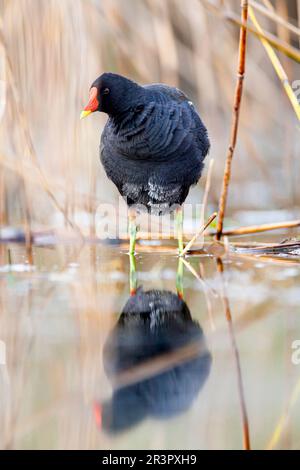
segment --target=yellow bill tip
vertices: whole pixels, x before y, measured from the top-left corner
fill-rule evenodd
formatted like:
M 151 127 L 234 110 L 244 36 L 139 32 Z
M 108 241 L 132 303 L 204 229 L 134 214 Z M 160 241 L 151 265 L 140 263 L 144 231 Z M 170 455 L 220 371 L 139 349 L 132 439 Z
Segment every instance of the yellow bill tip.
M 90 114 L 91 114 L 91 111 L 89 110 L 83 110 L 82 112 L 81 110 L 80 119 L 82 119 L 86 117 Z

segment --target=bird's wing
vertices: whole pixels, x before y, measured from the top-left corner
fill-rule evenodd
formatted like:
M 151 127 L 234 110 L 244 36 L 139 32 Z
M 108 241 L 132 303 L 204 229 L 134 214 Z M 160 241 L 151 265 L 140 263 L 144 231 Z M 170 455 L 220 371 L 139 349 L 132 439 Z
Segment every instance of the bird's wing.
M 195 147 L 201 152 L 203 159 L 207 154 L 210 146 L 206 129 L 200 117 L 193 104 L 181 89 L 159 83 L 147 85 L 143 87 L 151 92 L 155 93 L 157 101 L 155 105 L 157 113 L 155 114 L 166 120 L 159 135 L 161 135 L 164 127 L 169 129 L 169 134 L 173 133 L 174 136 L 173 149 L 176 150 L 176 143 L 181 144 L 183 140 L 190 143 L 194 143 Z M 174 130 L 176 130 L 176 135 L 174 135 Z
M 152 157 L 160 155 L 166 159 L 172 154 L 174 157 L 189 153 L 199 152 L 203 160 L 208 150 L 208 144 L 207 131 L 193 105 L 186 101 L 179 103 L 171 100 L 166 103 L 155 103 L 154 110 L 145 124 L 144 135 L 144 141 L 150 144 Z
M 193 105 L 185 100 L 181 102 L 169 99 L 158 102 L 154 100 L 150 101 L 138 112 L 131 117 L 130 125 L 121 126 L 116 133 L 112 123 L 108 121 L 103 132 L 101 142 L 101 159 L 108 176 L 116 184 L 121 183 L 127 176 L 129 180 L 134 174 L 136 180 L 140 182 L 146 182 L 150 175 L 155 175 L 154 182 L 158 185 L 163 185 L 177 183 L 187 178 L 186 185 L 188 186 L 195 183 L 199 179 L 203 165 L 202 162 L 208 152 L 209 144 L 206 129 Z M 136 160 L 139 160 L 139 171 L 136 170 Z M 155 191 L 158 195 L 160 191 Z
M 178 88 L 159 83 L 153 83 L 155 84 L 144 85 L 144 86 L 147 90 L 155 92 L 159 92 L 167 96 L 168 98 L 173 100 L 177 102 L 188 101 L 189 101 L 189 99 L 184 93 L 184 92 L 179 89 Z

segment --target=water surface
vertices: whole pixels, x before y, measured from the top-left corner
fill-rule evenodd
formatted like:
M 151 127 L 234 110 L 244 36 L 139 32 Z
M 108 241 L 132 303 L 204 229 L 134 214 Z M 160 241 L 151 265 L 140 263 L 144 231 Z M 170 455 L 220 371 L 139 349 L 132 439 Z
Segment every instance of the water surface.
M 293 342 L 300 339 L 300 267 L 298 259 L 246 257 L 230 255 L 223 257 L 222 267 L 215 257 L 205 254 L 186 258 L 189 264 L 184 266 L 183 299 L 178 298 L 176 287 L 177 257 L 167 253 L 140 253 L 136 259 L 138 293 L 130 296 L 129 256 L 117 246 L 76 246 L 34 247 L 34 267 L 24 264 L 25 256 L 24 246 L 8 245 L 1 247 L 0 286 L 1 294 L 0 339 L 6 348 L 6 364 L 0 364 L 1 401 L 0 406 L 0 448 L 29 449 L 191 449 L 242 448 L 248 423 L 252 448 L 299 448 L 300 434 L 299 378 L 300 366 L 292 363 Z

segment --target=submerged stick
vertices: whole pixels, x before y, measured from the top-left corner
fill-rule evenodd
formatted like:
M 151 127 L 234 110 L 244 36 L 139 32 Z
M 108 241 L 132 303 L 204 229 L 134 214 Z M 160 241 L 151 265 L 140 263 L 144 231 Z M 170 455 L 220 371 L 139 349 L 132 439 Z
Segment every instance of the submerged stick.
M 222 235 L 224 218 L 225 214 L 228 192 L 229 185 L 231 174 L 231 166 L 237 140 L 240 106 L 242 97 L 244 76 L 245 74 L 246 48 L 247 30 L 245 26 L 248 16 L 248 0 L 242 0 L 241 7 L 241 18 L 243 24 L 240 29 L 239 50 L 239 55 L 237 79 L 234 102 L 232 120 L 232 124 L 230 142 L 226 159 L 224 173 L 222 190 L 219 203 L 219 214 L 216 237 L 219 241 Z

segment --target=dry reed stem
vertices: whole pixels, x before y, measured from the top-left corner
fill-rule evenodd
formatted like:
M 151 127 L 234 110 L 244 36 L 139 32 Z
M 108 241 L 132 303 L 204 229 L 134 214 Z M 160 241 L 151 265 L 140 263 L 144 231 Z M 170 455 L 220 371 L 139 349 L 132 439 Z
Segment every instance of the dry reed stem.
M 293 221 L 281 222 L 277 223 L 257 225 L 245 227 L 241 227 L 234 229 L 223 230 L 222 234 L 228 236 L 237 236 L 241 235 L 258 233 L 268 231 L 291 228 L 300 227 L 300 220 L 295 220 Z M 208 235 L 215 236 L 216 232 L 212 232 Z
M 300 55 L 299 50 L 282 40 L 273 34 L 265 31 L 259 32 L 253 27 L 249 25 L 244 25 L 237 15 L 231 12 L 224 12 L 222 16 L 229 21 L 241 27 L 245 26 L 248 32 L 254 35 L 259 38 L 263 38 L 269 42 L 272 46 L 281 52 L 288 57 L 297 62 L 300 63 Z
M 236 367 L 237 374 L 238 388 L 241 409 L 243 432 L 243 446 L 245 450 L 251 450 L 250 437 L 249 427 L 249 423 L 246 404 L 245 398 L 240 359 L 239 353 L 235 337 L 234 329 L 228 296 L 226 291 L 226 287 L 224 279 L 224 268 L 222 260 L 219 257 L 217 260 L 217 268 L 221 278 L 222 299 L 230 336 Z
M 251 26 L 247 25 L 246 30 L 259 38 L 262 38 L 268 41 L 268 43 L 288 57 L 298 63 L 300 63 L 300 54 L 298 50 L 294 47 L 288 44 L 281 40 L 276 36 L 271 33 L 264 31 L 261 33 Z M 238 20 L 234 14 L 227 14 L 227 19 L 232 22 L 240 26 L 243 26 L 243 23 L 239 20 Z
M 250 26 L 249 24 L 245 24 L 234 12 L 223 9 L 217 7 L 208 0 L 203 0 L 206 6 L 222 18 L 240 27 L 244 27 L 249 33 L 253 34 L 257 37 L 266 39 L 273 47 L 280 51 L 288 57 L 299 63 L 300 63 L 300 54 L 299 50 L 284 41 L 281 40 L 276 36 L 271 33 L 263 31 L 262 33 L 258 32 L 255 28 Z
M 183 256 L 191 249 L 193 245 L 200 235 L 204 233 L 205 231 L 217 216 L 217 212 L 214 212 L 209 218 L 202 226 L 199 230 L 193 237 L 185 247 L 182 252 L 182 256 Z
M 288 77 L 282 65 L 274 51 L 268 42 L 264 38 L 260 38 L 261 41 L 277 74 L 291 103 L 298 120 L 300 120 L 300 105 L 297 99 L 289 82 Z M 249 7 L 249 15 L 253 23 L 259 32 L 262 32 L 262 29 L 260 25 L 257 20 L 252 7 Z
M 231 166 L 237 140 L 240 107 L 243 90 L 243 84 L 245 72 L 246 52 L 247 29 L 243 26 L 240 28 L 239 51 L 238 70 L 234 101 L 231 133 L 230 142 L 226 159 L 221 196 L 219 203 L 219 213 L 216 239 L 220 240 L 222 233 L 228 193 L 228 191 L 231 173 Z M 242 0 L 241 7 L 241 17 L 243 25 L 247 23 L 248 13 L 248 0 Z
M 280 25 L 284 27 L 293 33 L 298 36 L 300 36 L 300 28 L 299 28 L 283 18 L 274 11 L 274 9 L 270 9 L 270 4 L 267 8 L 262 5 L 255 0 L 249 0 L 249 6 L 253 7 L 253 8 Z

